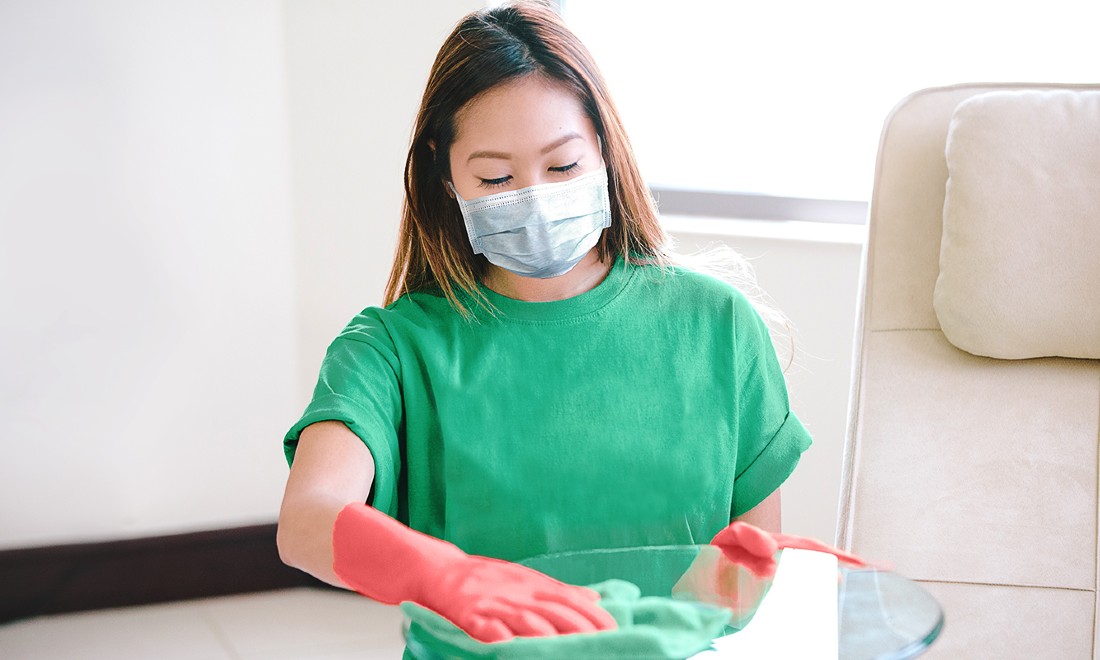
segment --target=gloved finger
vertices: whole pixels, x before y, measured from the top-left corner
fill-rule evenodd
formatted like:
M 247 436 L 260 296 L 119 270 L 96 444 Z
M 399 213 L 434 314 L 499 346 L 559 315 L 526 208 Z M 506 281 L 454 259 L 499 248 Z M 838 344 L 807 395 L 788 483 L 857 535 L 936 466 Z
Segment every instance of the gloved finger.
M 530 605 L 530 610 L 537 613 L 544 619 L 552 624 L 560 634 L 584 633 L 597 632 L 598 630 L 596 623 L 577 610 L 559 603 L 548 601 L 541 601 Z
M 772 557 L 778 550 L 780 545 L 770 533 L 744 522 L 736 521 L 720 532 L 711 543 L 721 546 L 734 546 L 743 548 L 752 554 L 761 557 Z
M 558 634 L 558 629 L 551 623 L 525 605 L 517 605 L 499 601 L 491 603 L 487 603 L 480 608 L 484 615 L 494 618 L 506 626 L 514 636 L 530 637 L 549 636 Z
M 588 600 L 587 595 L 576 590 L 553 590 L 555 591 L 535 592 L 535 597 L 544 602 L 558 603 L 584 616 L 595 626 L 596 630 L 609 630 L 617 628 L 617 623 L 612 615 L 594 602 Z
M 770 577 L 776 572 L 777 562 L 774 555 L 758 556 L 740 547 L 721 545 L 720 548 L 725 559 L 732 564 L 746 568 L 758 577 Z
M 867 562 L 858 556 L 828 545 L 816 539 L 780 534 L 776 534 L 775 537 L 778 543 L 784 547 L 817 551 L 835 555 L 839 559 L 846 563 L 862 567 L 867 566 Z
M 475 614 L 470 616 L 461 627 L 471 638 L 484 643 L 492 643 L 510 640 L 515 637 L 510 628 L 500 621 L 494 618 Z
M 765 531 L 746 523 L 735 523 L 735 531 L 743 547 L 760 557 L 773 557 L 780 547 L 774 536 Z

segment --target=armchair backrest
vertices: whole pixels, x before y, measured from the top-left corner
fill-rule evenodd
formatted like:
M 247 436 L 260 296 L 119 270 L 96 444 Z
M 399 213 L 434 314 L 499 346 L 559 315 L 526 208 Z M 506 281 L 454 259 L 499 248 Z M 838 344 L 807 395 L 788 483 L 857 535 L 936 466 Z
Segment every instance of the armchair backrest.
M 976 95 L 1005 90 L 1100 91 L 1100 86 L 986 84 L 930 89 L 913 94 L 897 106 L 883 127 L 870 212 L 839 511 L 838 545 L 870 559 L 892 561 L 899 572 L 922 583 L 944 604 L 946 629 L 930 655 L 943 657 L 1054 658 L 1096 657 L 1098 443 L 1100 439 L 1100 361 L 1051 357 L 1017 360 L 992 359 L 965 352 L 947 341 L 933 302 L 940 269 L 948 163 L 945 153 L 950 125 L 957 106 Z M 1080 291 L 1084 303 L 1093 295 L 1100 307 L 1100 291 Z M 1094 215 L 1100 236 L 1100 206 Z

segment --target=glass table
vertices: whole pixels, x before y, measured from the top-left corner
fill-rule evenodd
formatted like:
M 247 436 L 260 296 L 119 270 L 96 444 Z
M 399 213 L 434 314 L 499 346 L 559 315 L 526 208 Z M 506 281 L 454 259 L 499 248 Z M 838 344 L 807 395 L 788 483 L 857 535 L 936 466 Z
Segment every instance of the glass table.
M 919 656 L 937 639 L 944 625 L 944 615 L 939 605 L 931 595 L 918 584 L 891 571 L 877 570 L 857 570 L 841 568 L 838 593 L 839 631 L 839 658 L 846 660 L 882 659 L 887 660 L 902 660 Z
M 643 596 L 661 596 L 698 603 L 702 607 L 722 606 L 734 612 L 723 636 L 737 633 L 748 625 L 768 594 L 771 583 L 728 561 L 714 545 L 694 545 L 598 550 L 544 555 L 519 562 L 569 584 L 589 585 L 615 578 L 629 581 L 638 586 Z M 841 566 L 837 576 L 838 659 L 843 660 L 901 660 L 918 656 L 933 644 L 945 624 L 942 609 L 932 596 L 918 584 L 891 571 L 867 569 L 851 569 Z M 449 657 L 433 651 L 432 641 L 405 620 L 406 658 L 434 660 Z M 706 650 L 700 656 L 709 659 L 723 656 Z

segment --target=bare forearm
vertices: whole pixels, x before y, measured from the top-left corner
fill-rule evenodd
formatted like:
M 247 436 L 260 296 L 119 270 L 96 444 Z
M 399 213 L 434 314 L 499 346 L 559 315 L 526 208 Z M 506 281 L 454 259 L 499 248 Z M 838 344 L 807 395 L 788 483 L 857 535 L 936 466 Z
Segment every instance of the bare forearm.
M 302 497 L 284 500 L 278 526 L 277 541 L 281 560 L 288 565 L 306 572 L 331 585 L 347 588 L 337 577 L 332 569 L 333 559 L 332 532 L 335 520 L 339 512 L 347 503 L 336 498 L 316 496 L 312 498 Z
M 371 455 L 362 442 L 340 421 L 327 421 L 308 426 L 301 434 L 292 468 L 289 475 L 280 513 L 277 540 L 280 556 L 285 563 L 308 573 L 327 583 L 346 588 L 333 571 L 333 527 L 340 510 L 351 502 L 363 503 L 369 494 L 374 474 L 374 463 Z

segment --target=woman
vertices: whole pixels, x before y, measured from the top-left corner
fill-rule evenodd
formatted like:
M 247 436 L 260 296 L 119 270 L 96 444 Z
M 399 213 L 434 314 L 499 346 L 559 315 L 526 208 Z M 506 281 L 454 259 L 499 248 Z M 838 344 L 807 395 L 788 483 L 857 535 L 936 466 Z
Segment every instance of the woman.
M 330 345 L 312 402 L 284 440 L 291 469 L 279 523 L 279 549 L 286 563 L 389 604 L 409 599 L 440 613 L 480 640 L 599 630 L 615 626 L 589 590 L 567 586 L 509 562 L 537 554 L 578 549 L 705 542 L 736 519 L 778 532 L 780 520 L 779 488 L 811 440 L 789 408 L 784 379 L 766 327 L 743 294 L 719 280 L 674 265 L 651 199 L 636 166 L 627 137 L 592 57 L 552 10 L 537 4 L 517 4 L 471 13 L 451 33 L 436 58 L 417 119 L 406 167 L 406 197 L 400 240 L 383 308 L 367 308 Z

